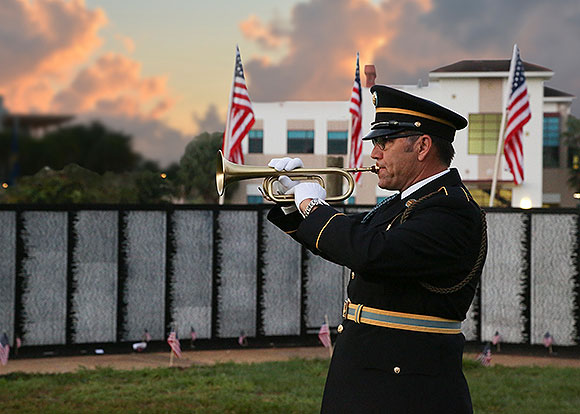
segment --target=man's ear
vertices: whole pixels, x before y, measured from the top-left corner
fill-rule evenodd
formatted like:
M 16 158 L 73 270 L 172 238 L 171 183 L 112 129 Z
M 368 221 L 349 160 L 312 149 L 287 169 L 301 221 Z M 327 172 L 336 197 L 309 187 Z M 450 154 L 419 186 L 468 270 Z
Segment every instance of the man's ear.
M 433 146 L 432 138 L 428 135 L 423 135 L 417 140 L 416 144 L 416 148 L 418 152 L 417 155 L 419 161 L 424 161 L 429 153 L 430 153 Z

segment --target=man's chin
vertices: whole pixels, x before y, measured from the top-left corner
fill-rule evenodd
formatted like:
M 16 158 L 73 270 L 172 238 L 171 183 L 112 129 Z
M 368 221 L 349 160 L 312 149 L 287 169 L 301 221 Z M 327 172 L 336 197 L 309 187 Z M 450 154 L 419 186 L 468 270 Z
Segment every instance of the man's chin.
M 384 190 L 393 191 L 397 191 L 397 189 L 392 187 L 394 187 L 394 185 L 393 184 L 389 182 L 379 181 L 378 186 L 380 188 Z

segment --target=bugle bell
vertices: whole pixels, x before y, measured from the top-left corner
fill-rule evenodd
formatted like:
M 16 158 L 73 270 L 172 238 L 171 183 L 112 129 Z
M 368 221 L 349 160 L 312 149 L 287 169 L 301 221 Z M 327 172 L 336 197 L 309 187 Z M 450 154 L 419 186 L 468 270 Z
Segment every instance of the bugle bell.
M 317 181 L 321 186 L 325 187 L 325 183 L 321 175 L 334 174 L 338 174 L 347 180 L 349 190 L 340 195 L 328 197 L 325 201 L 334 202 L 346 200 L 353 192 L 355 188 L 355 182 L 351 173 L 362 172 L 372 172 L 377 173 L 377 166 L 344 169 L 344 168 L 333 167 L 314 169 L 300 168 L 290 171 L 278 171 L 272 167 L 252 166 L 238 164 L 231 162 L 224 157 L 220 149 L 217 154 L 216 165 L 216 186 L 218 195 L 222 196 L 225 192 L 225 188 L 229 185 L 235 182 L 249 179 L 260 178 L 264 178 L 262 188 L 262 194 L 266 200 L 277 202 L 292 202 L 295 197 L 291 194 L 277 194 L 273 186 L 280 176 L 285 175 L 296 181 Z

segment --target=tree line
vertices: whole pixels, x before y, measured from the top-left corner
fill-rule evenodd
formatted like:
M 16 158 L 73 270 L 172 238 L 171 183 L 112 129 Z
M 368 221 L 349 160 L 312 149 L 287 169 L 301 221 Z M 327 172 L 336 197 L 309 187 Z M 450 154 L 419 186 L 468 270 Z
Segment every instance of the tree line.
M 88 125 L 79 125 L 64 127 L 38 138 L 22 133 L 18 135 L 18 147 L 14 148 L 12 131 L 0 131 L 0 203 L 43 204 L 149 204 L 178 202 L 201 204 L 213 204 L 218 202 L 215 186 L 215 163 L 217 150 L 221 147 L 223 132 L 204 132 L 193 138 L 186 147 L 183 155 L 179 161 L 163 169 L 156 162 L 145 158 L 133 150 L 131 144 L 132 136 L 112 130 L 100 123 L 95 122 Z M 570 161 L 568 184 L 580 193 L 580 119 L 570 115 L 566 130 L 562 135 L 562 143 L 569 147 Z M 6 185 L 16 160 L 19 172 L 16 184 Z
M 12 130 L 3 130 L 0 134 L 0 204 L 151 204 L 181 202 L 203 204 L 217 203 L 218 199 L 215 188 L 215 164 L 216 154 L 221 145 L 223 132 L 209 133 L 205 132 L 193 138 L 187 146 L 181 160 L 162 169 L 157 162 L 145 158 L 132 149 L 131 136 L 110 129 L 97 121 L 88 125 L 66 126 L 38 138 L 25 133 L 19 133 L 15 144 Z M 16 181 L 7 185 L 11 177 L 16 171 Z

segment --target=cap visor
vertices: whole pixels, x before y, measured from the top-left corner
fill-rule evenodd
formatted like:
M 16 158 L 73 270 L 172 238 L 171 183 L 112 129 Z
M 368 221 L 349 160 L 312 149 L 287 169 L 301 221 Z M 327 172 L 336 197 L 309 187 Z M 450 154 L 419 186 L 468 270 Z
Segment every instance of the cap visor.
M 373 129 L 366 135 L 361 139 L 364 140 L 369 140 L 373 138 L 391 135 L 396 134 L 401 132 L 402 130 L 401 128 L 397 129 L 379 128 L 375 129 Z

